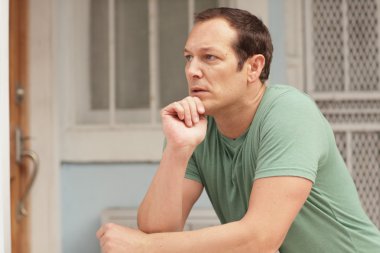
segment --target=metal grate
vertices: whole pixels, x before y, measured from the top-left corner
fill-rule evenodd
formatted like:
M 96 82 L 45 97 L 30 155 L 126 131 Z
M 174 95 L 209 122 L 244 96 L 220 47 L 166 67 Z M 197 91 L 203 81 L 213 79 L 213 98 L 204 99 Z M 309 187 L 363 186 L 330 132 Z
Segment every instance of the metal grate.
M 348 90 L 351 91 L 380 91 L 379 52 L 379 44 L 377 4 L 376 0 L 315 0 L 312 5 L 313 45 L 313 58 L 314 70 L 313 77 L 314 87 L 313 91 L 317 92 L 340 91 Z
M 339 150 L 344 161 L 347 163 L 347 148 L 346 133 L 344 132 L 335 132 L 335 137 L 337 146 Z
M 380 132 L 357 132 L 352 135 L 353 150 L 352 153 L 352 175 L 360 196 L 363 207 L 373 222 L 380 228 L 380 150 Z
M 335 101 L 333 100 L 317 101 L 318 106 L 322 109 L 326 111 L 346 110 L 347 111 L 358 111 L 362 112 L 365 110 L 370 110 L 376 112 L 380 111 L 380 100 L 376 100 L 369 99 L 365 100 L 345 100 Z
M 338 101 L 334 100 L 315 101 L 324 114 L 330 123 L 344 124 L 366 124 L 370 123 L 375 124 L 380 124 L 380 100 L 342 100 Z
M 314 0 L 309 4 L 304 5 L 312 15 L 306 16 L 309 32 L 306 48 L 308 49 L 307 56 L 313 62 L 308 72 L 308 90 L 315 99 L 317 104 L 334 129 L 337 146 L 352 175 L 358 191 L 363 207 L 373 222 L 380 228 L 380 66 L 379 61 L 380 57 L 379 20 L 379 1 L 375 0 Z
M 342 0 L 322 0 L 320 1 L 313 1 L 313 44 L 314 74 L 314 91 L 344 91 L 344 65 L 343 37 L 342 35 L 343 31 L 341 5 Z
M 349 89 L 355 91 L 376 91 L 380 90 L 379 80 L 378 33 L 377 24 L 378 20 L 377 11 L 377 6 L 374 0 L 347 0 L 347 15 L 348 23 L 347 27 L 348 33 L 349 67 L 349 78 L 350 82 Z

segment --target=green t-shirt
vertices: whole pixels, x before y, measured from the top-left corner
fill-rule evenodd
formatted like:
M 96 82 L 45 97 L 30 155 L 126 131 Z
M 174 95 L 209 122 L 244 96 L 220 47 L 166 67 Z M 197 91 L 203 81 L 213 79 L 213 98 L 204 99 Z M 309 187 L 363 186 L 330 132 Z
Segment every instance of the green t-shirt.
M 198 181 L 203 184 L 213 206 L 221 222 L 226 223 L 242 219 L 247 210 L 254 179 L 277 176 L 297 176 L 311 180 L 313 185 L 310 195 L 294 221 L 280 249 L 280 253 L 359 253 L 380 253 L 380 233 L 362 209 L 354 183 L 336 146 L 334 135 L 330 126 L 313 101 L 305 94 L 288 85 L 270 85 L 266 90 L 253 121 L 245 134 L 233 140 L 221 135 L 213 118 L 208 116 L 208 126 L 206 138 L 196 149 L 189 162 L 186 173 L 186 178 Z

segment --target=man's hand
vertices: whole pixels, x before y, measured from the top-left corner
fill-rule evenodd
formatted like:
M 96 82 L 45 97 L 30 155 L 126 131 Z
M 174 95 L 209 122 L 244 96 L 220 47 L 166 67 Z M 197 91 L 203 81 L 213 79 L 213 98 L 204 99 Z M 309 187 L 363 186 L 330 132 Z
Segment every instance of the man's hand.
M 189 147 L 194 148 L 204 140 L 207 128 L 207 121 L 204 115 L 205 109 L 200 99 L 196 97 L 188 96 L 182 100 L 171 104 L 164 108 L 161 112 L 164 133 L 167 139 L 167 144 L 177 148 Z
M 128 252 L 139 253 L 148 252 L 147 247 L 149 246 L 148 241 L 148 236 L 143 232 L 126 227 L 121 226 L 116 224 L 109 223 L 104 225 L 97 231 L 96 235 L 99 240 L 100 245 L 103 253 L 130 253 Z

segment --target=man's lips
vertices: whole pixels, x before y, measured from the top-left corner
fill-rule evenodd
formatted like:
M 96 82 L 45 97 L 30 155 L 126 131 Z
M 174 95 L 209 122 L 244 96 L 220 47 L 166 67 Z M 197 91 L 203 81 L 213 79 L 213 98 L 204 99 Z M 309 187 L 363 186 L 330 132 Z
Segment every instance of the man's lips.
M 192 87 L 191 89 L 191 93 L 196 94 L 202 93 L 209 92 L 208 90 L 202 87 Z

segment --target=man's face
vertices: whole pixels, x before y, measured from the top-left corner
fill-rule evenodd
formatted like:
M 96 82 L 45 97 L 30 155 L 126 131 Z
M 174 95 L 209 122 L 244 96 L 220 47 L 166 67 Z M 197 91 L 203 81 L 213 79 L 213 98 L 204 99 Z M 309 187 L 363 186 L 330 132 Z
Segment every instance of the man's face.
M 244 64 L 242 71 L 237 71 L 238 59 L 232 48 L 233 43 L 237 37 L 237 32 L 223 19 L 218 18 L 198 23 L 194 27 L 191 32 L 186 43 L 184 53 L 186 60 L 187 60 L 185 70 L 188 83 L 189 95 L 200 98 L 204 105 L 206 110 L 206 114 L 213 115 L 220 113 L 225 109 L 230 109 L 239 105 L 242 100 L 245 91 L 247 87 L 247 64 Z

